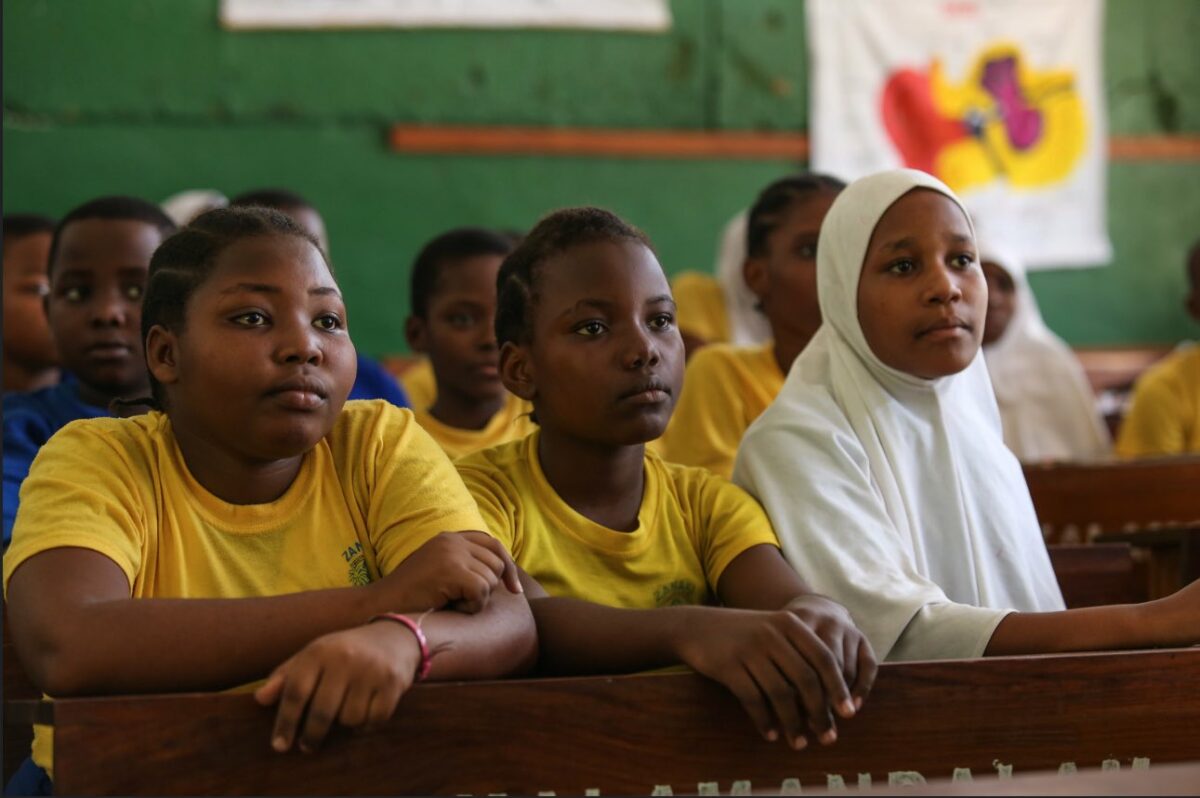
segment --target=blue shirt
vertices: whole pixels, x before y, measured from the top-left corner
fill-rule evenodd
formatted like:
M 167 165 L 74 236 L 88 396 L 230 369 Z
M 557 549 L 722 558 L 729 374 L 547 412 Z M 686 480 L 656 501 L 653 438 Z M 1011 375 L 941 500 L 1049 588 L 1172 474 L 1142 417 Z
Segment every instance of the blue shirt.
M 79 399 L 77 380 L 65 376 L 63 382 L 55 386 L 31 392 L 14 392 L 3 395 L 3 545 L 9 543 L 18 506 L 20 488 L 38 451 L 57 430 L 74 420 L 108 416 L 107 408 L 87 404 Z
M 347 399 L 383 399 L 398 407 L 405 408 L 412 407 L 408 397 L 397 379 L 382 367 L 379 363 L 364 355 L 359 354 L 357 358 L 358 365 L 357 378 Z

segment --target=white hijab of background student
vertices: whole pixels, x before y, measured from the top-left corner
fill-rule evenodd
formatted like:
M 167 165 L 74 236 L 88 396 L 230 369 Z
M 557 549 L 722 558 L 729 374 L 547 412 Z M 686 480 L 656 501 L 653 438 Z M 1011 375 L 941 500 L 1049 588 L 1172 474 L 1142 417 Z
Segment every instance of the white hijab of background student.
M 1096 408 L 1094 395 L 1082 367 L 1069 347 L 1045 325 L 1021 260 L 988 237 L 980 236 L 980 261 L 996 264 L 1012 277 L 1015 288 L 1013 315 L 1002 337 L 983 349 L 1001 417 L 1005 442 L 1022 462 L 1095 459 L 1108 454 L 1111 448 L 1111 439 Z
M 743 267 L 747 256 L 747 241 L 748 211 L 743 210 L 728 223 L 723 232 L 719 246 L 715 271 L 725 302 L 730 332 L 730 343 L 742 346 L 750 346 L 767 342 L 773 337 L 767 317 L 758 308 L 758 299 L 746 284 Z
M 868 346 L 857 316 L 858 281 L 873 229 L 888 208 L 911 189 L 929 188 L 962 205 L 947 186 L 917 170 L 897 170 L 860 179 L 841 192 L 824 221 L 819 238 L 817 283 L 824 324 L 796 361 L 778 398 L 748 430 L 739 450 L 733 479 L 763 502 L 790 562 L 814 589 L 846 605 L 882 660 L 981 657 L 996 626 L 1009 611 L 1050 611 L 1064 608 L 1019 463 L 1003 443 L 998 412 L 983 359 L 979 354 L 961 373 L 929 381 L 885 366 Z

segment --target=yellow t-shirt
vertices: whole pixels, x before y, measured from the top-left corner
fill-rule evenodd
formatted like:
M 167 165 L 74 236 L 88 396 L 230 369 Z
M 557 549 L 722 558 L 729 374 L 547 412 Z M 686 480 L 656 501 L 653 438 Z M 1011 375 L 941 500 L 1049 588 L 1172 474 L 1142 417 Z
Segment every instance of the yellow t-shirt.
M 579 514 L 556 494 L 542 471 L 537 454 L 538 432 L 520 441 L 478 452 L 455 463 L 492 533 L 507 546 L 514 559 L 552 595 L 570 597 L 615 607 L 644 609 L 676 605 L 716 603 L 715 587 L 726 566 L 748 548 L 761 544 L 779 545 L 762 507 L 743 490 L 707 471 L 665 463 L 654 454 L 646 454 L 644 495 L 637 529 L 628 533 L 609 529 Z
M 773 341 L 761 346 L 741 347 L 725 344 L 704 347 L 691 358 L 686 369 L 684 389 L 666 432 L 662 438 L 659 452 L 665 460 L 691 466 L 701 466 L 727 479 L 731 477 L 738 446 L 747 428 L 774 400 L 782 388 L 785 378 L 774 356 Z
M 489 447 L 525 437 L 535 429 L 536 425 L 531 419 L 532 405 L 510 393 L 504 407 L 494 415 L 483 429 L 475 430 L 453 427 L 440 422 L 424 409 L 415 411 L 416 420 L 443 449 L 452 460 Z
M 409 398 L 411 407 L 415 409 L 426 409 L 432 405 L 437 395 L 436 379 L 429 358 L 424 358 L 417 363 L 405 370 L 399 378 Z
M 348 402 L 332 430 L 305 458 L 294 482 L 277 501 L 258 505 L 232 505 L 212 495 L 192 477 L 183 460 L 166 415 L 156 412 L 128 419 L 103 418 L 73 422 L 55 435 L 40 451 L 21 490 L 21 502 L 3 569 L 5 591 L 12 573 L 30 556 L 57 547 L 89 548 L 111 558 L 127 575 L 134 598 L 224 598 L 263 597 L 317 589 L 364 585 L 391 571 L 430 538 L 444 531 L 485 529 L 478 511 L 447 457 L 414 421 L 411 413 L 379 400 Z M 34 761 L 50 771 L 52 744 L 48 728 L 35 727 Z
M 1193 344 L 1182 347 L 1148 370 L 1137 382 L 1129 411 L 1122 421 L 1115 449 L 1118 456 L 1127 458 L 1200 452 L 1200 345 Z
M 703 339 L 710 343 L 727 342 L 730 338 L 730 328 L 724 295 L 720 284 L 713 276 L 697 272 L 681 272 L 671 282 L 671 290 L 677 306 L 676 323 L 680 330 Z

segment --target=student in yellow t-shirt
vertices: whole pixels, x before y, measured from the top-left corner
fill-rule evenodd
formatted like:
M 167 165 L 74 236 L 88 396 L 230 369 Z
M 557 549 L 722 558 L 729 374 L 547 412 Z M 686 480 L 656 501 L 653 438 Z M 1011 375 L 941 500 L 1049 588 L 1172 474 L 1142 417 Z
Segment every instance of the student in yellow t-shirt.
M 719 343 L 699 350 L 688 363 L 684 389 L 669 427 L 660 442 L 660 452 L 667 461 L 705 467 L 726 478 L 731 476 L 738 446 L 745 430 L 771 403 L 782 387 L 788 368 L 822 323 L 816 289 L 816 249 L 821 223 L 844 183 L 822 174 L 802 174 L 775 181 L 762 191 L 748 215 L 744 277 L 771 326 L 772 340 L 764 345 L 743 347 Z
M 504 256 L 512 250 L 511 239 L 495 231 L 479 228 L 458 228 L 438 236 L 424 246 L 413 264 L 411 290 L 412 311 L 406 322 L 406 335 L 411 350 L 428 355 L 428 361 L 413 367 L 404 379 L 418 421 L 452 458 L 527 435 L 533 428 L 528 418 L 529 406 L 506 390 L 498 371 L 498 348 L 495 337 L 496 276 Z
M 1200 345 L 1192 343 L 1184 345 L 1146 372 L 1136 383 L 1130 408 L 1121 425 L 1116 446 L 1117 455 L 1127 458 L 1173 455 L 1200 452 Z M 1185 306 L 1193 319 L 1200 321 L 1200 240 L 1189 251 L 1188 264 L 1189 291 Z
M 266 678 L 254 695 L 264 705 L 280 704 L 271 743 L 279 751 L 316 748 L 332 723 L 354 727 L 378 724 L 390 716 L 403 692 L 418 678 L 497 677 L 533 664 L 536 633 L 512 563 L 500 543 L 481 531 L 483 521 L 448 459 L 404 411 L 382 401 L 345 402 L 356 372 L 341 294 L 316 241 L 276 210 L 235 208 L 210 211 L 162 244 L 151 260 L 142 321 L 156 411 L 137 418 L 77 421 L 44 445 L 25 483 L 12 545 L 4 558 L 4 580 L 14 641 L 33 681 L 53 696 L 228 689 Z M 34 746 L 35 763 L 50 768 L 49 730 L 38 728 Z
M 610 213 L 594 207 L 562 210 L 545 217 L 506 260 L 500 274 L 496 325 L 505 385 L 533 404 L 539 429 L 534 435 L 460 459 L 458 466 L 491 531 L 509 546 L 519 566 L 533 579 L 526 585 L 538 626 L 541 666 L 550 673 L 631 671 L 682 663 L 725 684 L 740 699 L 764 736 L 803 748 L 806 728 L 825 744 L 836 738 L 832 714 L 851 717 L 874 679 L 874 656 L 842 607 L 809 591 L 784 560 L 763 510 L 743 491 L 704 470 L 666 464 L 643 447 L 666 426 L 682 377 L 684 354 L 667 280 L 645 235 Z

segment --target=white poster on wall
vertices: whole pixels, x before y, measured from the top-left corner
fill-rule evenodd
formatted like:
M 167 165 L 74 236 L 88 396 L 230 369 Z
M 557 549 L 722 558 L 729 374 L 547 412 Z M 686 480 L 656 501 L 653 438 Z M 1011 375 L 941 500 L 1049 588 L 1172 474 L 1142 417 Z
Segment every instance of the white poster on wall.
M 1102 0 L 807 0 L 812 99 L 810 113 L 811 167 L 849 180 L 880 170 L 908 166 L 935 174 L 955 190 L 971 210 L 982 233 L 1003 240 L 1032 267 L 1100 265 L 1112 258 L 1106 222 L 1107 130 L 1102 78 Z
M 236 29 L 272 28 L 441 27 L 474 28 L 574 28 L 645 31 L 667 31 L 672 23 L 667 0 L 221 0 L 220 20 L 225 27 Z

